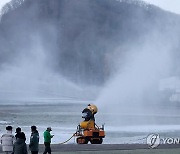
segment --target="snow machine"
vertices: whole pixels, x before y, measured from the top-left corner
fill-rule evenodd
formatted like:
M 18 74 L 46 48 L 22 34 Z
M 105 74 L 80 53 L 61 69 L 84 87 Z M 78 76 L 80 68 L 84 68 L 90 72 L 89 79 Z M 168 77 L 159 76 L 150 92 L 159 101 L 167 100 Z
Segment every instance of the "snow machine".
M 102 125 L 102 127 L 97 126 L 95 123 L 95 119 L 94 115 L 96 114 L 98 110 L 96 106 L 92 104 L 89 104 L 87 108 L 85 108 L 82 112 L 82 118 L 84 118 L 84 122 L 83 120 L 77 127 L 77 132 L 76 130 L 75 136 L 77 137 L 76 142 L 79 144 L 88 144 L 89 140 L 91 144 L 102 144 L 103 140 L 103 139 L 105 136 L 104 125 Z

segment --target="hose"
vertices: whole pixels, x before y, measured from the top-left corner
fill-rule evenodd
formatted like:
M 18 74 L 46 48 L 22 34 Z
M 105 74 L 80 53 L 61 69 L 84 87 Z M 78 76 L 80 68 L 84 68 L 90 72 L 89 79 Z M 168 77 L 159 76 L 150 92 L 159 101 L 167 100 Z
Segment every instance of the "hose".
M 64 144 L 71 140 L 75 135 L 77 132 L 75 132 L 69 139 L 63 142 L 59 143 L 60 144 Z

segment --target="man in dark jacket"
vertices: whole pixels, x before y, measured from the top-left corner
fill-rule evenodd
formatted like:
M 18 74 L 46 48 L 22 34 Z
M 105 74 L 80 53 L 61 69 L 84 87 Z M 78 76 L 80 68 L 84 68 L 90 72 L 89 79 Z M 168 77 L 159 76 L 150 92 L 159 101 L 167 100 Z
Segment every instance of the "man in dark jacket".
M 19 136 L 20 138 L 17 138 L 16 142 L 14 143 L 13 150 L 13 154 L 28 154 L 27 150 L 27 146 L 24 139 L 21 139 L 23 138 L 23 134 L 20 134 Z
M 39 148 L 39 134 L 37 130 L 36 126 L 31 126 L 31 131 L 32 133 L 31 134 L 29 147 L 32 154 L 38 154 Z
M 45 150 L 43 154 L 48 154 L 46 153 L 51 154 L 51 146 L 50 148 L 51 138 L 55 135 L 51 135 L 50 132 L 51 131 L 52 131 L 51 127 L 48 127 L 46 131 L 45 131 L 43 135 L 44 135 L 44 140 Z
M 15 134 L 16 139 L 19 138 L 24 139 L 26 142 L 26 137 L 24 133 L 25 132 L 21 132 L 21 128 L 19 127 L 17 128 L 16 129 L 16 136 Z

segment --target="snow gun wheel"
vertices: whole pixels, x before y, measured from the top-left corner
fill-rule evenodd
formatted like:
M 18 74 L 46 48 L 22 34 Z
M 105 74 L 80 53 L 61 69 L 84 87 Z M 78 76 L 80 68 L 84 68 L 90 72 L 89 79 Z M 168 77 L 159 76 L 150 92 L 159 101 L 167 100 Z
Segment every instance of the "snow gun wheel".
M 92 139 L 90 140 L 91 144 L 102 144 L 103 140 L 104 139 L 100 138 L 98 139 Z
M 87 139 L 83 137 L 78 137 L 76 140 L 77 144 L 88 144 L 88 139 Z

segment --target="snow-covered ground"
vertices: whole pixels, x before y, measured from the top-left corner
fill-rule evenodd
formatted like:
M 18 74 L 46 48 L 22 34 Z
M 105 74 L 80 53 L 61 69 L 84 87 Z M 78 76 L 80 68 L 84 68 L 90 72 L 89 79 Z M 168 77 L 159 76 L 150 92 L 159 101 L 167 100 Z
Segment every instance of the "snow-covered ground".
M 51 126 L 53 131 L 51 132 L 54 136 L 51 143 L 57 144 L 63 142 L 68 139 L 76 132 L 76 128 L 79 123 L 84 120 L 81 117 L 81 112 L 86 106 L 88 102 L 68 102 L 62 103 L 60 100 L 60 103 L 50 104 L 51 102 L 43 104 L 14 105 L 0 105 L 0 136 L 5 132 L 5 127 L 8 125 L 12 125 L 14 129 L 13 132 L 15 132 L 15 128 L 20 127 L 25 132 L 27 139 L 26 143 L 29 143 L 29 138 L 31 133 L 29 128 L 33 125 L 36 125 L 40 134 L 40 143 L 43 143 L 43 133 L 47 127 Z M 124 143 L 128 144 L 137 143 L 146 143 L 146 138 L 149 134 L 156 133 L 160 134 L 160 136 L 178 137 L 180 133 L 180 116 L 179 109 L 173 108 L 168 108 L 166 109 L 162 108 L 162 113 L 152 115 L 148 114 L 150 113 L 133 115 L 120 113 L 115 115 L 108 113 L 97 113 L 96 118 L 96 123 L 99 125 L 105 123 L 106 136 L 103 143 L 108 144 L 117 144 Z M 72 138 L 67 144 L 75 144 L 76 138 Z M 174 110 L 174 115 L 172 115 L 170 111 L 168 114 L 168 110 Z M 131 124 L 131 120 L 135 121 L 136 123 Z

